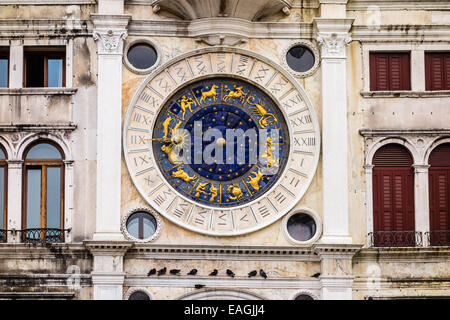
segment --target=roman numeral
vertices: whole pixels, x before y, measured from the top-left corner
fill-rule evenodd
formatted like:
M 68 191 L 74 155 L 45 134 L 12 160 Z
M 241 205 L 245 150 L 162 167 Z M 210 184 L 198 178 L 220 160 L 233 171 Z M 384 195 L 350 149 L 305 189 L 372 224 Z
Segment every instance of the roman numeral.
M 217 56 L 218 60 L 217 67 L 217 72 L 225 72 L 225 54 L 223 53 L 218 53 Z
M 299 94 L 297 93 L 294 97 L 287 100 L 287 101 L 282 103 L 282 104 L 286 111 L 289 111 L 287 110 L 294 107 L 298 104 L 302 102 L 302 100 Z
M 279 192 L 275 197 L 275 198 L 279 204 L 283 203 L 286 199 L 286 197 L 283 193 Z
M 134 161 L 136 166 L 140 166 L 144 164 L 148 164 L 151 163 L 150 157 L 146 155 L 142 156 L 134 157 Z
M 218 221 L 218 225 L 227 225 L 226 215 L 225 213 L 223 214 L 219 216 L 218 215 L 218 219 L 222 220 L 219 223 Z
M 130 137 L 130 143 L 133 144 L 145 144 L 145 136 L 137 135 L 133 135 L 131 136 Z
M 140 113 L 135 112 L 133 117 L 133 121 L 137 123 L 141 123 L 146 125 L 150 125 L 151 121 L 148 117 Z
M 269 68 L 264 68 L 264 67 L 262 64 L 257 72 L 257 76 L 256 74 L 255 80 L 259 82 L 262 82 L 264 78 L 269 70 Z
M 263 218 L 267 217 L 270 213 L 268 208 L 264 205 L 260 207 L 259 206 L 258 210 L 260 214 Z
M 293 127 L 297 127 L 303 125 L 305 125 L 312 122 L 312 120 L 311 115 L 303 115 L 305 116 L 300 116 L 296 118 L 293 121 L 291 118 L 291 123 Z
M 197 72 L 202 75 L 206 73 L 206 65 L 204 63 L 203 58 L 202 56 L 198 56 L 194 58 L 194 59 L 196 63 Z
M 166 79 L 162 76 L 161 78 L 160 76 L 160 78 L 156 80 L 159 86 L 163 89 L 164 89 L 164 92 L 167 92 L 171 90 L 171 87 Z
M 168 196 L 172 195 L 170 190 L 166 190 L 162 192 L 163 193 L 159 195 L 155 198 L 154 202 L 159 206 L 160 206 L 167 200 Z
M 246 56 L 241 55 L 239 59 L 239 62 L 237 68 L 236 74 L 243 76 L 246 70 L 247 65 L 248 63 L 248 59 L 250 59 Z
M 303 137 L 299 138 L 294 137 L 294 146 L 314 146 L 315 144 L 315 139 L 314 137 L 302 138 Z
M 186 79 L 186 72 L 182 67 L 178 67 L 177 69 L 176 67 L 176 74 L 178 78 L 181 81 L 179 82 L 184 82 Z
M 149 176 L 143 179 L 147 182 L 147 186 L 149 186 L 155 182 L 156 181 L 152 180 L 150 175 L 147 175 Z
M 292 178 L 289 184 L 295 188 L 297 187 L 300 181 L 300 179 L 293 177 Z
M 204 225 L 204 224 L 208 210 L 203 210 L 199 212 L 198 212 L 196 217 L 194 221 L 196 224 L 200 225 Z
M 173 214 L 174 215 L 180 219 L 181 219 L 184 213 L 187 209 L 189 205 L 187 202 L 180 202 L 177 207 L 174 209 Z
M 276 94 L 277 93 L 282 90 L 284 86 L 286 86 L 288 82 L 285 79 L 281 78 L 274 84 L 274 85 L 271 89 L 272 93 Z

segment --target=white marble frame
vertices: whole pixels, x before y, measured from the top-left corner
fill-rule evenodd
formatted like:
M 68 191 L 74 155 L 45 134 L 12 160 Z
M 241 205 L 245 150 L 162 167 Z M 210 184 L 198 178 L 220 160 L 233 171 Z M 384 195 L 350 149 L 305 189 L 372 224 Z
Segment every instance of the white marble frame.
M 440 51 L 448 51 L 449 49 L 448 44 L 437 43 L 435 44 L 424 43 L 420 44 L 408 42 L 403 43 L 399 42 L 393 43 L 389 42 L 367 43 L 363 42 L 362 46 L 363 72 L 363 92 L 370 92 L 370 52 L 410 52 L 411 58 L 410 64 L 411 90 L 406 90 L 413 92 L 421 92 L 425 91 L 425 52 Z
M 22 136 L 15 149 L 8 140 L 3 137 L 0 139 L 8 154 L 8 199 L 7 213 L 8 223 L 8 229 L 14 229 L 18 230 L 22 228 L 22 199 L 23 195 L 22 190 L 23 172 L 24 152 L 30 145 L 40 140 L 45 141 L 51 141 L 60 147 L 63 153 L 64 173 L 64 229 L 72 228 L 72 223 L 74 207 L 74 192 L 73 183 L 74 185 L 73 160 L 72 153 L 69 145 L 63 138 L 53 133 L 46 132 L 44 133 L 32 133 Z M 12 234 L 12 236 L 8 236 L 8 242 L 16 243 L 21 241 L 18 234 Z M 72 243 L 72 236 L 70 232 L 65 235 L 65 243 Z M 5 145 L 9 145 L 7 149 Z
M 50 40 L 44 39 L 24 39 L 19 42 L 14 40 L 7 44 L 10 50 L 9 73 L 9 88 L 23 88 L 24 52 L 24 47 L 44 47 L 65 46 L 65 84 L 64 88 L 72 88 L 73 84 L 73 39 L 67 39 L 59 38 Z
M 134 207 L 126 211 L 126 213 L 122 216 L 121 223 L 121 230 L 123 234 L 126 239 L 140 243 L 148 243 L 153 241 L 157 239 L 161 233 L 162 227 L 162 220 L 159 214 L 154 210 L 147 206 L 137 206 L 139 207 Z M 157 225 L 155 232 L 151 237 L 144 239 L 138 239 L 132 236 L 128 231 L 126 225 L 130 216 L 137 212 L 145 212 L 154 217 L 156 221 Z
M 243 290 L 221 289 L 204 289 L 200 291 L 191 292 L 183 295 L 176 300 L 223 300 L 216 298 L 222 297 L 226 297 L 226 300 L 265 300 L 264 298 L 258 295 Z
M 316 294 L 310 290 L 303 289 L 298 291 L 291 297 L 290 301 L 291 300 L 296 300 L 296 297 L 300 295 L 306 295 L 310 296 L 313 300 L 320 300 L 320 297 Z
M 370 137 L 366 139 L 365 164 L 364 163 L 366 190 L 366 225 L 367 227 L 366 234 L 373 232 L 373 183 L 372 179 L 373 175 L 373 158 L 375 154 L 382 146 L 393 143 L 402 145 L 407 148 L 413 157 L 414 177 L 414 197 L 415 219 L 415 231 L 424 233 L 429 231 L 430 224 L 429 209 L 428 160 L 431 153 L 436 147 L 444 143 L 450 143 L 450 137 L 446 136 L 438 136 L 433 138 L 421 149 L 413 139 L 403 136 L 386 136 L 376 138 Z M 415 135 L 416 141 L 420 140 L 424 140 L 425 136 Z M 426 237 L 423 237 L 423 247 L 428 245 Z

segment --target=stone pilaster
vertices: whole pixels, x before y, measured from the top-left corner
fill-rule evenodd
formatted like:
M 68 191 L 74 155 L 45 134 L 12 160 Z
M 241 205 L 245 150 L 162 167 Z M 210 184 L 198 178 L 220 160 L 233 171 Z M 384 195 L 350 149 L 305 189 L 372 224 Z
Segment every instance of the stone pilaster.
M 354 276 L 352 270 L 352 258 L 361 247 L 360 245 L 336 245 L 318 244 L 314 246 L 315 252 L 320 256 L 321 262 L 321 274 L 319 278 L 321 286 L 321 295 L 323 300 L 352 300 L 352 289 Z
M 22 230 L 22 176 L 23 160 L 8 160 L 8 182 L 7 204 L 8 202 L 7 211 L 7 229 L 12 230 Z M 20 232 L 9 232 L 7 241 L 13 243 L 20 243 Z
M 121 184 L 121 153 L 122 73 L 123 40 L 127 37 L 127 26 L 131 17 L 127 15 L 103 15 L 91 14 L 94 25 L 93 35 L 98 44 L 98 86 L 97 109 L 97 194 L 96 231 L 94 235 L 94 240 L 123 240 L 120 230 Z
M 123 267 L 123 258 L 127 250 L 128 250 L 133 246 L 133 242 L 117 241 L 85 241 L 84 244 L 93 256 L 93 269 L 91 273 L 94 294 L 93 295 L 94 300 L 122 300 L 123 294 L 123 286 L 125 275 Z
M 353 20 L 345 19 L 333 19 L 315 18 L 314 22 L 317 34 L 317 39 L 321 47 L 322 83 L 322 122 L 323 186 L 323 232 L 322 243 L 353 243 L 349 233 L 348 194 L 348 148 L 347 111 L 346 57 L 346 48 L 350 40 L 349 33 Z
M 414 185 L 415 217 L 415 231 L 423 233 L 423 246 L 428 246 L 428 240 L 425 236 L 425 232 L 429 232 L 430 228 L 429 203 L 429 165 L 413 165 L 415 174 Z

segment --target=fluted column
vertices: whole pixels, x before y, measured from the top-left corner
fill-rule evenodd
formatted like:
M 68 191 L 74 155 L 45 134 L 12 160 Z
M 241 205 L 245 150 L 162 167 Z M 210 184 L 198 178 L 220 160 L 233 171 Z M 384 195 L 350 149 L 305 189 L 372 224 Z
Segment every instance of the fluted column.
M 7 204 L 8 202 L 7 211 L 7 228 L 10 230 L 22 230 L 22 180 L 23 160 L 8 160 L 8 182 Z M 20 232 L 15 233 L 9 232 L 7 241 L 11 243 L 16 243 L 20 242 Z
M 429 232 L 430 228 L 429 203 L 429 176 L 428 178 L 429 165 L 414 165 L 415 178 L 414 181 L 415 188 L 414 189 L 415 213 L 415 231 L 423 233 L 423 246 L 428 246 L 428 240 L 425 236 L 426 232 Z

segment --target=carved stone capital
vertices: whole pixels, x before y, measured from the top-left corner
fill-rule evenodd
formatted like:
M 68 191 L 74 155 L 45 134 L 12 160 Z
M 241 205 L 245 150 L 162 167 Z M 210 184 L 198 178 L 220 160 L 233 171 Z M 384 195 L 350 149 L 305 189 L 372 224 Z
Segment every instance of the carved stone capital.
M 321 48 L 321 54 L 322 58 L 345 58 L 346 56 L 345 50 L 347 45 L 351 42 L 351 38 L 348 34 L 328 33 L 320 33 L 317 38 L 317 40 Z
M 127 35 L 126 30 L 116 30 L 108 29 L 110 30 L 93 31 L 93 37 L 95 41 L 98 41 L 98 54 L 123 54 L 123 42 Z

